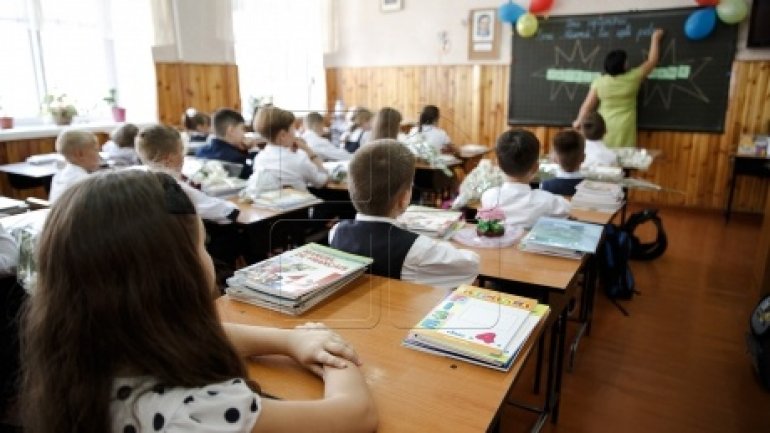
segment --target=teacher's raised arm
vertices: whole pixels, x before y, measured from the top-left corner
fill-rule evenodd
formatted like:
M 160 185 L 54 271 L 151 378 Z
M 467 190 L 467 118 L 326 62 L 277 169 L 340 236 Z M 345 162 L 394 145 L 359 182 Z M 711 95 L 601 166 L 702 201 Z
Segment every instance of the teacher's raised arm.
M 604 64 L 605 73 L 594 80 L 576 118 L 572 124 L 574 128 L 579 128 L 584 118 L 598 106 L 599 113 L 604 117 L 607 127 L 607 133 L 604 140 L 608 147 L 615 147 L 636 146 L 637 102 L 637 96 L 642 80 L 649 75 L 658 63 L 660 52 L 660 41 L 663 36 L 663 30 L 657 28 L 652 34 L 648 56 L 644 63 L 633 69 L 627 69 L 627 53 L 623 50 L 614 50 L 607 54 Z

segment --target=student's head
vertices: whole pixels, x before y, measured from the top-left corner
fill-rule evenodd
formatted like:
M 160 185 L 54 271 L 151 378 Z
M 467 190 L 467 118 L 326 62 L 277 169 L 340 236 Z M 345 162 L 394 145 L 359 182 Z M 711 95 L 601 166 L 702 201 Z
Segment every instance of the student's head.
M 583 136 L 575 130 L 571 129 L 561 131 L 554 136 L 554 150 L 557 161 L 564 172 L 575 172 L 579 170 L 581 164 L 585 158 L 585 144 Z
M 351 124 L 350 131 L 359 128 L 366 130 L 371 129 L 371 123 L 373 116 L 372 112 L 366 108 L 362 107 L 358 107 L 353 110 L 351 118 Z
M 58 135 L 55 144 L 56 151 L 64 156 L 69 163 L 79 166 L 88 172 L 92 172 L 98 170 L 101 163 L 101 159 L 99 153 L 99 145 L 96 136 L 90 132 L 73 129 L 66 129 Z
M 184 147 L 179 132 L 173 128 L 161 124 L 149 126 L 143 129 L 139 132 L 136 141 L 136 151 L 142 163 L 150 167 L 166 169 L 176 173 L 181 173 L 182 166 L 184 162 Z
M 440 116 L 440 112 L 437 106 L 431 105 L 426 105 L 423 109 L 419 117 L 419 126 L 428 125 L 435 125 L 438 121 Z
M 604 66 L 605 72 L 612 76 L 623 74 L 626 70 L 626 66 L 627 54 L 624 50 L 614 50 L 607 54 L 605 59 Z
M 320 134 L 323 130 L 324 122 L 324 118 L 317 112 L 309 112 L 305 117 L 303 121 L 305 129 L 313 131 Z
M 112 131 L 111 136 L 111 140 L 117 144 L 121 148 L 134 148 L 135 143 L 135 139 L 139 131 L 138 127 L 135 124 L 127 123 Z
M 295 131 L 294 127 L 295 117 L 292 112 L 273 106 L 262 107 L 256 116 L 254 128 L 256 132 L 273 144 L 284 146 L 290 146 L 294 141 L 295 135 Z
M 52 208 L 40 237 L 37 255 L 38 279 L 25 318 L 23 363 L 25 370 L 23 421 L 25 428 L 37 432 L 83 431 L 88 432 L 111 431 L 110 409 L 113 380 L 120 376 L 150 376 L 166 387 L 199 387 L 247 375 L 245 367 L 225 334 L 213 302 L 215 280 L 212 265 L 204 245 L 204 229 L 192 203 L 175 180 L 166 174 L 131 170 L 98 173 L 69 188 Z
M 182 123 L 185 129 L 185 130 L 200 133 L 208 134 L 210 128 L 211 120 L 210 116 L 204 113 L 200 112 L 193 108 L 189 108 L 182 114 Z
M 496 144 L 496 153 L 499 165 L 502 171 L 510 177 L 523 178 L 533 175 L 537 169 L 540 149 L 540 145 L 539 141 L 535 135 L 527 130 L 519 129 L 514 129 L 505 132 L 498 137 Z
M 586 139 L 596 141 L 601 140 L 606 133 L 606 125 L 602 116 L 597 112 L 590 112 L 583 120 L 581 124 L 581 130 Z
M 399 133 L 402 116 L 400 112 L 390 107 L 385 107 L 379 110 L 374 119 L 372 129 L 372 138 L 373 140 L 389 138 L 390 139 L 396 139 Z
M 224 108 L 216 111 L 213 116 L 214 131 L 217 137 L 218 138 L 236 146 L 240 146 L 243 141 L 245 132 L 244 118 L 241 114 L 233 110 Z
M 411 197 L 411 191 L 415 170 L 415 157 L 408 148 L 392 139 L 383 139 L 374 141 L 358 149 L 351 161 L 349 167 L 348 180 L 351 199 L 357 211 L 366 215 L 394 217 L 402 213 L 409 204 Z

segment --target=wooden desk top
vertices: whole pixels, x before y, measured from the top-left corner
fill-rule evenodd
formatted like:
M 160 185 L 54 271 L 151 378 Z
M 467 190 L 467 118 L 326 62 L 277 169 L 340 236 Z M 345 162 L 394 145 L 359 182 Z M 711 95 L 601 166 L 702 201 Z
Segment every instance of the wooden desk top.
M 10 174 L 28 177 L 31 178 L 42 178 L 52 176 L 58 172 L 58 167 L 56 163 L 40 164 L 32 164 L 25 162 L 19 162 L 10 164 L 0 165 L 0 171 Z
M 570 211 L 570 216 L 576 220 L 586 222 L 604 225 L 612 221 L 618 211 L 610 213 L 593 210 L 585 209 L 578 209 L 572 208 Z
M 377 404 L 380 419 L 379 432 L 423 432 L 430 431 L 481 432 L 485 431 L 519 372 L 546 320 L 542 320 L 509 372 L 502 372 L 402 347 L 401 342 L 416 323 L 447 294 L 445 290 L 374 276 L 364 275 L 337 294 L 299 318 L 285 315 L 238 302 L 225 295 L 216 301 L 222 321 L 289 328 L 310 321 L 321 321 L 344 337 L 356 348 L 363 362 L 362 368 Z M 323 396 L 323 384 L 319 379 L 287 358 L 274 356 L 248 363 L 249 373 L 260 385 L 265 392 L 287 399 L 317 399 Z

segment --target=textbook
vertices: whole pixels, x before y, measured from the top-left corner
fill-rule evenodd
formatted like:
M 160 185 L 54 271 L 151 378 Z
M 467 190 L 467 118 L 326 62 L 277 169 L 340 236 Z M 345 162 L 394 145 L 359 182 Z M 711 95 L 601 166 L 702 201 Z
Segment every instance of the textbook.
M 250 289 L 254 291 L 288 300 L 297 301 L 306 300 L 313 293 L 327 288 L 355 274 L 360 275 L 372 263 L 372 259 L 347 253 L 328 247 L 313 243 L 309 243 L 293 250 L 287 251 L 279 255 L 235 271 L 234 276 L 227 280 L 229 285 Z
M 602 235 L 604 227 L 600 225 L 557 218 L 547 217 L 541 217 L 520 243 L 520 248 L 524 251 L 580 259 L 584 253 L 595 253 Z
M 601 212 L 614 213 L 623 205 L 624 199 L 622 188 L 619 184 L 589 180 L 582 180 L 576 187 L 576 192 L 572 199 L 571 203 L 572 207 L 596 210 Z
M 314 204 L 321 203 L 322 200 L 310 193 L 305 191 L 301 191 L 291 188 L 283 188 L 275 190 L 260 193 L 260 194 L 252 199 L 253 205 L 259 207 L 275 210 L 288 210 L 304 206 L 308 206 Z
M 547 305 L 538 305 L 537 300 L 497 292 L 472 286 L 464 285 L 454 290 L 448 297 L 430 311 L 408 334 L 403 343 L 405 347 L 449 357 L 504 371 L 508 370 L 534 328 L 548 310 Z
M 463 213 L 461 211 L 447 210 L 416 205 L 410 205 L 403 214 L 397 218 L 408 230 L 431 237 L 446 239 L 450 237 L 465 224 L 462 220 Z

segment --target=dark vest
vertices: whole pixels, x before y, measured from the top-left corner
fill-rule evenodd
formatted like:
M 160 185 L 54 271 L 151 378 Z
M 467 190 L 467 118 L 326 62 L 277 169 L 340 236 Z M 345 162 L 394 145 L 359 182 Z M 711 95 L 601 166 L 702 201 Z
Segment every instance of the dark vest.
M 350 153 L 353 153 L 360 147 L 361 141 L 364 135 L 365 131 L 362 131 L 359 135 L 357 140 L 353 141 L 354 140 L 347 140 L 344 144 L 344 149 Z
M 398 279 L 401 279 L 401 271 L 407 254 L 418 237 L 418 235 L 386 222 L 347 220 L 338 224 L 331 245 L 334 248 L 354 254 L 369 257 L 373 259 L 369 272 L 375 275 Z
M 571 196 L 575 194 L 577 185 L 584 179 L 582 178 L 552 178 L 542 182 L 541 189 L 558 195 Z
M 244 165 L 239 177 L 242 179 L 247 179 L 251 176 L 252 172 L 253 155 L 238 149 L 221 139 L 214 137 L 208 141 L 206 145 L 197 150 L 196 156 L 200 158 L 219 160 Z

